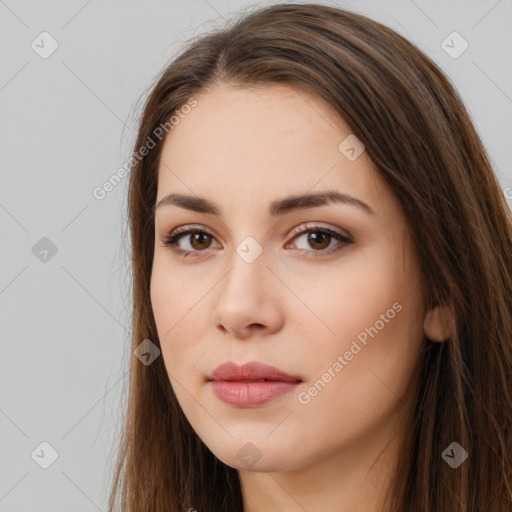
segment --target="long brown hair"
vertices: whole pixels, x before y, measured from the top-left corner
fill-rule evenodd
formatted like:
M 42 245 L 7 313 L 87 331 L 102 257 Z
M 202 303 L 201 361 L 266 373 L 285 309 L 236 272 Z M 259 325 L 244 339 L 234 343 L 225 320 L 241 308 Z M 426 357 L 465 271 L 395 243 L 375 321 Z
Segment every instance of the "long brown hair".
M 154 217 L 159 159 L 165 138 L 156 136 L 176 112 L 196 95 L 214 89 L 220 82 L 242 87 L 282 84 L 317 95 L 331 105 L 365 146 L 365 150 L 402 205 L 418 253 L 425 307 L 448 303 L 453 306 L 457 330 L 447 342 L 437 343 L 424 339 L 418 385 L 409 428 L 391 493 L 393 511 L 451 512 L 474 511 L 508 512 L 512 511 L 512 218 L 482 143 L 460 97 L 443 72 L 414 45 L 389 28 L 352 11 L 316 4 L 278 4 L 244 13 L 224 26 L 191 41 L 161 74 L 145 102 L 134 153 L 152 139 L 157 145 L 135 160 L 129 178 L 128 205 L 132 252 L 133 308 L 131 353 L 145 338 L 160 346 L 151 307 L 149 290 L 154 246 Z M 238 471 L 218 460 L 196 435 L 177 403 L 161 356 L 148 367 L 132 356 L 128 402 L 109 503 L 109 511 L 140 512 L 182 512 L 192 508 L 202 512 L 242 512 L 243 508 Z M 443 460 L 442 453 L 454 441 L 468 452 L 468 459 L 455 470 Z

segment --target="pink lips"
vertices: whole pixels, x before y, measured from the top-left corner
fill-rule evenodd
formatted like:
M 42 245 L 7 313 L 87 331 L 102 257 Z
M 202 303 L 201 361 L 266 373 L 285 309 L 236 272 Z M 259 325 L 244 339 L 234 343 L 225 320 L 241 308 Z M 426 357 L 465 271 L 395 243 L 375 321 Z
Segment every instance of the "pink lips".
M 208 378 L 211 383 L 213 391 L 218 398 L 228 404 L 243 407 L 251 407 L 261 405 L 290 392 L 303 380 L 299 377 L 290 375 L 272 366 L 257 362 L 250 362 L 240 366 L 233 362 L 227 362 L 217 367 Z

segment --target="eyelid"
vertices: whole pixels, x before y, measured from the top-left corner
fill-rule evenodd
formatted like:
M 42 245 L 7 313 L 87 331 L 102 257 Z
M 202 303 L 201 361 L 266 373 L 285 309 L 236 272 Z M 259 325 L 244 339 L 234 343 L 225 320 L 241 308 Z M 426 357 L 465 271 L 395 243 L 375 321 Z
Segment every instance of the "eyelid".
M 322 231 L 328 233 L 337 238 L 339 243 L 332 247 L 326 250 L 314 251 L 315 250 L 298 249 L 299 251 L 307 253 L 312 253 L 311 256 L 318 257 L 331 255 L 345 246 L 353 243 L 353 237 L 348 233 L 344 233 L 330 226 L 325 226 L 320 222 L 306 223 L 301 224 L 293 229 L 287 236 L 292 238 L 285 246 L 286 247 L 297 238 L 306 234 L 312 231 Z M 167 234 L 160 238 L 164 247 L 167 246 L 174 252 L 179 255 L 196 257 L 200 257 L 202 253 L 208 253 L 210 248 L 203 250 L 190 250 L 182 249 L 177 245 L 182 238 L 198 232 L 206 234 L 216 239 L 215 235 L 202 225 L 191 224 L 177 227 Z M 341 248 L 335 249 L 341 245 Z
M 338 228 L 334 228 L 329 225 L 325 226 L 323 222 L 317 222 L 313 221 L 300 224 L 294 228 L 292 230 L 287 236 L 294 236 L 310 229 L 324 229 L 332 232 L 344 238 L 352 240 L 353 237 L 347 232 L 338 231 Z M 195 230 L 198 231 L 204 231 L 213 237 L 217 237 L 210 230 L 203 225 L 199 224 L 189 224 L 181 226 L 171 230 L 169 237 L 177 234 Z
M 293 236 L 302 233 L 305 231 L 317 229 L 318 230 L 325 230 L 329 232 L 334 233 L 339 236 L 344 238 L 352 240 L 352 236 L 346 232 L 342 232 L 337 229 L 339 228 L 334 228 L 329 225 L 325 226 L 324 223 L 318 222 L 308 222 L 301 224 L 295 228 L 291 231 L 289 236 Z

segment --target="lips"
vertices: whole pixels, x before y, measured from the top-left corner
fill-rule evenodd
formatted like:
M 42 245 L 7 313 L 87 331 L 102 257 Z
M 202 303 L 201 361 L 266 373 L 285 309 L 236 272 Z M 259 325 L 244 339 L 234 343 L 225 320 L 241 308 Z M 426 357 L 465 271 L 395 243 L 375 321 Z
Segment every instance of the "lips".
M 216 368 L 208 378 L 208 382 L 217 398 L 229 405 L 242 408 L 256 407 L 261 406 L 293 391 L 302 381 L 301 377 L 290 375 L 283 371 L 272 366 L 257 362 L 251 362 L 240 366 L 233 362 L 227 362 Z
M 222 364 L 215 369 L 208 378 L 209 381 L 226 381 L 249 382 L 267 381 L 286 382 L 302 382 L 301 378 L 297 376 L 291 375 L 275 367 L 259 362 L 250 362 L 242 365 L 238 365 L 231 361 Z

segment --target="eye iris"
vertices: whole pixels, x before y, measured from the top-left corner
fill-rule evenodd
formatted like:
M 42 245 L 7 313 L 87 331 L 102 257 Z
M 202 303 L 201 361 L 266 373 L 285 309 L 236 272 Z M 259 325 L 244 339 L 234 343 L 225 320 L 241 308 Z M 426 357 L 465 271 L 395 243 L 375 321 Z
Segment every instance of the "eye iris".
M 199 250 L 202 249 L 208 248 L 211 244 L 211 239 L 209 235 L 205 233 L 192 233 L 191 236 L 192 237 L 191 242 L 192 247 Z M 204 239 L 208 239 L 209 243 L 205 246 L 198 246 L 194 245 L 198 242 L 200 245 L 204 243 Z
M 320 244 L 320 247 L 315 247 L 312 245 L 313 248 L 322 249 L 328 246 L 330 242 L 331 236 L 329 233 L 319 232 L 311 232 L 308 236 L 308 243 Z

